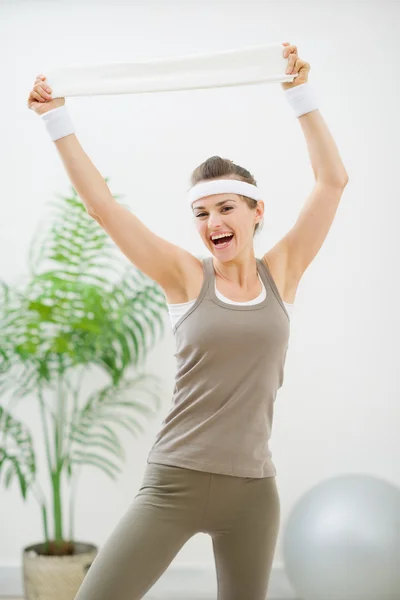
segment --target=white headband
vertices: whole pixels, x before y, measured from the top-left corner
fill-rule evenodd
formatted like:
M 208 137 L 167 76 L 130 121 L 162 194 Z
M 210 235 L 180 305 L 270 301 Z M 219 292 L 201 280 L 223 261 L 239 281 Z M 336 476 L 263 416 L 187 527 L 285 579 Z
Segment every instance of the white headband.
M 191 206 L 196 200 L 215 194 L 233 193 L 245 196 L 253 199 L 257 201 L 261 199 L 261 193 L 257 186 L 241 181 L 233 179 L 227 179 L 221 180 L 212 180 L 198 183 L 189 190 L 188 199 Z

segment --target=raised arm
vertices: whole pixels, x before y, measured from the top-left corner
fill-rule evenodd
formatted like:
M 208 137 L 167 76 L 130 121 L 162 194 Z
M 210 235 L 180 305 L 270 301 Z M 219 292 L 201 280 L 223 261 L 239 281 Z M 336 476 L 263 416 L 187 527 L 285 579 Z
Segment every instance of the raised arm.
M 305 135 L 315 179 L 315 185 L 294 225 L 286 235 L 271 249 L 263 257 L 284 293 L 284 299 L 289 302 L 294 302 L 296 291 L 303 274 L 320 250 L 329 232 L 349 178 L 332 135 L 318 108 L 318 104 L 308 86 L 309 64 L 299 59 L 296 46 L 285 43 L 284 56 L 289 57 L 287 73 L 298 75 L 292 83 L 282 83 Z
M 84 150 L 74 133 L 69 133 L 69 129 L 64 127 L 64 136 L 53 141 L 56 147 L 72 185 L 81 199 L 89 215 L 93 217 L 109 235 L 129 260 L 141 271 L 160 285 L 166 293 L 184 287 L 183 275 L 190 263 L 196 260 L 190 253 L 153 233 L 131 212 L 117 203 L 113 197 L 105 180 Z M 61 98 L 52 99 L 44 76 L 38 76 L 28 99 L 28 107 L 45 118 L 63 118 L 65 99 Z M 60 122 L 60 131 L 64 125 Z

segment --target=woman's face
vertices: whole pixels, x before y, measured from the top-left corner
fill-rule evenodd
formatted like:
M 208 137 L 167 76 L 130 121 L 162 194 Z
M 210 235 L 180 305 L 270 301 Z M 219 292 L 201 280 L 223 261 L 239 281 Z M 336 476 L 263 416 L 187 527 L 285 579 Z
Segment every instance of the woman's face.
M 244 200 L 237 194 L 227 193 L 212 195 L 195 201 L 192 206 L 196 228 L 207 248 L 220 260 L 225 262 L 231 260 L 245 248 L 249 247 L 253 248 L 253 237 L 255 225 L 261 220 L 264 212 L 264 201 L 259 201 L 255 210 L 250 208 Z M 226 233 L 228 237 L 223 237 L 220 242 L 211 239 Z

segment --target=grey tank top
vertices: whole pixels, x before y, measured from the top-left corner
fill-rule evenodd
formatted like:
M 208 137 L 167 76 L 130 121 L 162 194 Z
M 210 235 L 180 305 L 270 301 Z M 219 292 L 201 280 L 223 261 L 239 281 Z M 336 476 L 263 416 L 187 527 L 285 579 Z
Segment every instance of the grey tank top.
M 256 259 L 258 271 L 267 291 L 266 298 L 256 305 L 234 305 L 223 302 L 215 295 L 215 275 L 212 256 L 202 260 L 204 279 L 200 294 L 191 309 L 173 327 L 176 343 L 177 370 L 171 408 L 164 420 L 148 456 L 147 463 L 156 463 L 233 476 L 256 478 L 275 476 L 276 471 L 268 444 L 271 435 L 274 402 L 277 392 L 283 383 L 284 368 L 290 333 L 289 316 L 268 268 L 261 259 Z

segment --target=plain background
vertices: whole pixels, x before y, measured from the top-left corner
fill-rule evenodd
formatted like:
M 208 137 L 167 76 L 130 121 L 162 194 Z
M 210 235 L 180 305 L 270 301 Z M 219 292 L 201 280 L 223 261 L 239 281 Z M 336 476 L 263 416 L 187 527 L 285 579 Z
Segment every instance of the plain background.
M 400 255 L 398 169 L 400 122 L 398 115 L 399 82 L 398 43 L 400 24 L 400 3 L 384 1 L 266 2 L 249 0 L 93 2 L 18 0 L 0 3 L 1 109 L 0 172 L 1 176 L 0 277 L 11 284 L 25 276 L 29 242 L 56 194 L 69 193 L 70 185 L 58 156 L 39 118 L 25 106 L 35 76 L 53 66 L 132 61 L 288 41 L 298 46 L 299 56 L 311 64 L 310 80 L 320 100 L 320 110 L 334 136 L 350 178 L 333 225 L 324 246 L 303 277 L 296 297 L 284 385 L 278 394 L 271 447 L 277 471 L 282 508 L 282 526 L 274 564 L 282 565 L 282 538 L 285 521 L 299 498 L 314 485 L 341 474 L 358 473 L 373 475 L 399 485 L 399 364 L 398 259 Z M 277 242 L 293 225 L 315 182 L 302 129 L 292 114 L 279 83 L 247 87 L 72 99 L 66 100 L 81 143 L 104 177 L 110 177 L 110 187 L 154 232 L 196 254 L 207 254 L 196 234 L 185 196 L 192 170 L 209 156 L 219 154 L 249 168 L 266 194 L 265 226 L 254 247 L 259 257 Z M 169 407 L 174 381 L 174 342 L 166 314 L 166 334 L 149 357 L 147 370 L 163 378 L 163 409 L 147 424 L 146 435 L 134 440 L 125 435 L 127 456 L 124 472 L 116 484 L 89 467 L 81 479 L 75 532 L 78 539 L 102 545 L 131 501 L 140 484 L 149 451 L 160 424 Z M 15 485 L 10 491 L 0 490 L 0 567 L 20 565 L 22 547 L 42 539 L 40 512 L 33 499 L 24 504 Z M 213 565 L 211 538 L 200 534 L 188 542 L 174 561 L 181 564 Z M 39 449 L 40 435 L 35 401 L 26 399 L 18 412 L 31 427 Z M 95 376 L 87 384 L 88 391 L 99 382 Z

